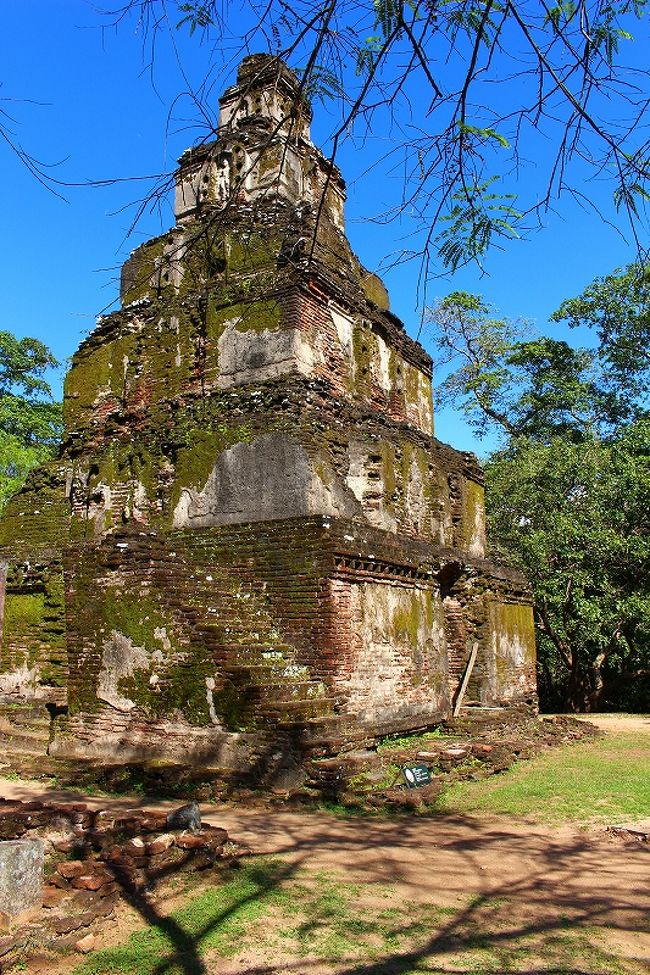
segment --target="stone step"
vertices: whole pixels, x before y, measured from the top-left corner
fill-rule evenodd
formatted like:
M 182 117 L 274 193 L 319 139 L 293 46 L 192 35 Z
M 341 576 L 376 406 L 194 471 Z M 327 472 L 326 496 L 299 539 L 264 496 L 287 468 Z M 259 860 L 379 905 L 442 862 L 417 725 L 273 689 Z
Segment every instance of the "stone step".
M 0 753 L 4 752 L 6 754 L 11 753 L 36 755 L 41 756 L 46 754 L 49 741 L 49 736 L 43 739 L 35 737 L 26 736 L 21 734 L 15 734 L 0 730 Z
M 49 738 L 49 731 L 50 727 L 49 723 L 41 725 L 37 727 L 16 721 L 12 721 L 0 716 L 0 733 L 16 737 L 21 737 L 30 740 L 34 740 L 38 741 L 43 740 L 47 741 Z
M 267 702 L 263 713 L 272 720 L 276 720 L 280 726 L 284 726 L 286 722 L 292 723 L 298 721 L 298 715 L 301 721 L 330 715 L 337 703 L 337 698 L 321 697 L 291 701 Z

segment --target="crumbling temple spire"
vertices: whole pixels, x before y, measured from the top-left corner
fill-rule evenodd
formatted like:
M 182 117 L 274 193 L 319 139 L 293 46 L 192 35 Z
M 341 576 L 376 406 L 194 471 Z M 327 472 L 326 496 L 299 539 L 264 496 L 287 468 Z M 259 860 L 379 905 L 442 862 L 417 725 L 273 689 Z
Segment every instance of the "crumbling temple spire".
M 65 384 L 65 437 L 59 458 L 34 471 L 0 522 L 0 554 L 7 564 L 0 598 L 4 611 L 0 692 L 13 700 L 47 703 L 53 720 L 51 752 L 107 764 L 158 759 L 218 769 L 224 782 L 319 783 L 333 756 L 386 734 L 428 727 L 451 713 L 463 683 L 466 702 L 481 706 L 535 704 L 534 643 L 530 594 L 522 575 L 488 561 L 486 550 L 482 471 L 473 456 L 434 439 L 431 359 L 390 311 L 385 286 L 353 255 L 344 230 L 345 185 L 339 172 L 309 140 L 310 109 L 295 75 L 276 58 L 257 54 L 242 61 L 235 85 L 222 96 L 217 139 L 183 153 L 177 174 L 174 227 L 135 250 L 122 269 L 120 310 L 102 318 L 75 355 Z

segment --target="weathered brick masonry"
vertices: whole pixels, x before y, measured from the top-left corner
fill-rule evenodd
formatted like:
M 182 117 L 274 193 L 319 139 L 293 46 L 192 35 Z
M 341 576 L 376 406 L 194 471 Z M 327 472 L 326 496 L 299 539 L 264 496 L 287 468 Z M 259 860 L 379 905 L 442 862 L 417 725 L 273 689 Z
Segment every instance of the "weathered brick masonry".
M 177 179 L 175 228 L 137 249 L 122 269 L 122 309 L 101 319 L 75 356 L 65 386 L 65 439 L 59 459 L 35 471 L 0 523 L 0 553 L 6 564 L 0 692 L 47 702 L 55 719 L 54 753 L 110 762 L 162 759 L 203 763 L 240 779 L 295 780 L 310 762 L 395 731 L 426 727 L 450 712 L 474 644 L 479 648 L 466 697 L 481 704 L 535 702 L 534 642 L 528 589 L 522 576 L 486 561 L 482 473 L 473 456 L 458 452 L 434 439 L 430 359 L 390 311 L 383 283 L 359 264 L 346 239 L 343 224 L 344 185 L 339 173 L 309 141 L 310 110 L 291 71 L 270 57 L 255 56 L 242 62 L 236 85 L 222 97 L 218 141 L 183 154 Z

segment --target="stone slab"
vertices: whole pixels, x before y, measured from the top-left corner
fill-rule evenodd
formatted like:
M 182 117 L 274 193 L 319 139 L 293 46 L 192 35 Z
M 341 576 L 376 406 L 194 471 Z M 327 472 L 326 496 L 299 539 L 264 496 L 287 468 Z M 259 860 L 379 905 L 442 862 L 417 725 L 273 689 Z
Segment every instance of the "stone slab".
M 0 842 L 0 912 L 11 920 L 42 905 L 43 892 L 44 843 L 37 839 L 4 841 Z

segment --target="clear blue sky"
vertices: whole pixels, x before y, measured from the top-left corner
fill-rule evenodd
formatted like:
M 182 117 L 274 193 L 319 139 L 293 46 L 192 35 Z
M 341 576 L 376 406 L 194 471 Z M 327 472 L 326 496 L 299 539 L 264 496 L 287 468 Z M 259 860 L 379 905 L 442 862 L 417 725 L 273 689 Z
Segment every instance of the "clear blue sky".
M 176 103 L 172 125 L 167 125 L 170 103 L 184 84 L 179 64 L 195 82 L 207 52 L 183 34 L 178 36 L 180 61 L 169 45 L 160 44 L 153 78 L 147 67 L 142 37 L 128 21 L 117 31 L 100 29 L 94 6 L 84 0 L 2 0 L 0 107 L 16 119 L 9 124 L 16 140 L 45 163 L 57 165 L 49 171 L 61 181 L 81 183 L 123 177 L 126 181 L 111 187 L 60 187 L 66 203 L 41 187 L 1 142 L 3 283 L 0 300 L 0 328 L 42 339 L 62 361 L 71 355 L 100 312 L 115 305 L 119 267 L 132 248 L 172 223 L 171 206 L 146 216 L 127 240 L 134 208 L 123 209 L 140 198 L 147 184 L 127 179 L 171 170 L 177 157 L 200 134 L 189 99 Z M 552 331 L 546 320 L 562 299 L 579 293 L 594 278 L 634 259 L 633 247 L 598 215 L 586 213 L 567 197 L 547 216 L 545 229 L 490 253 L 483 276 L 476 267 L 431 282 L 429 301 L 459 288 L 480 293 L 506 316 L 530 318 L 541 331 Z M 347 220 L 349 237 L 363 264 L 376 270 L 411 230 L 408 224 L 380 226 L 367 220 L 400 197 L 400 175 L 378 170 L 365 174 L 373 152 L 389 138 L 379 130 L 366 146 L 345 146 L 338 159 L 349 189 Z M 418 329 L 417 262 L 384 274 L 393 308 L 413 335 Z M 437 435 L 463 449 L 483 450 L 458 417 L 444 413 L 437 417 Z M 611 187 L 595 182 L 580 187 L 612 218 Z M 316 143 L 324 141 L 332 123 L 326 108 L 317 103 L 312 134 Z M 531 159 L 520 178 L 534 178 L 538 163 Z M 212 96 L 215 113 L 221 88 L 219 84 Z M 234 54 L 236 38 L 224 43 Z M 234 82 L 234 64 L 224 83 Z

